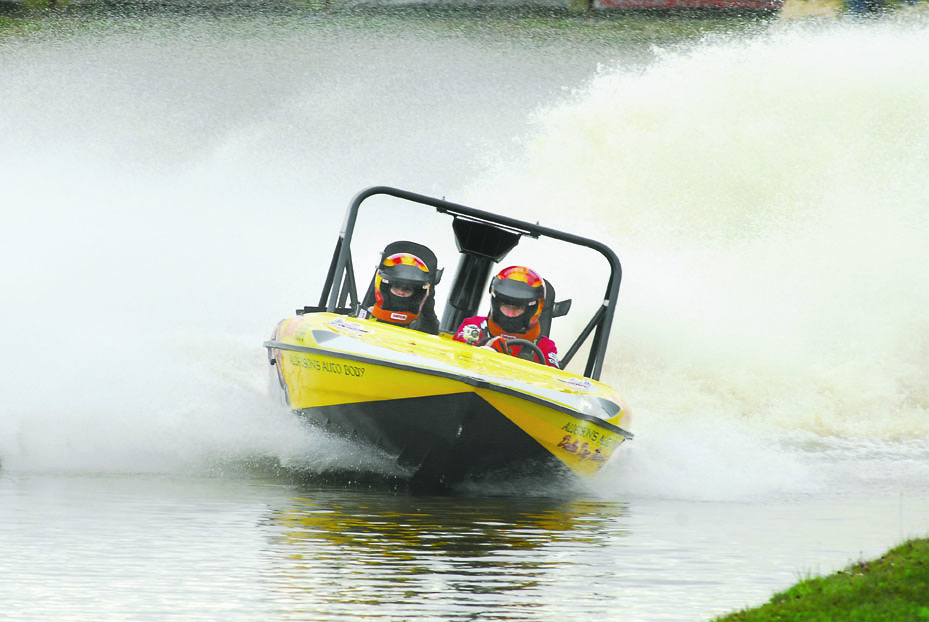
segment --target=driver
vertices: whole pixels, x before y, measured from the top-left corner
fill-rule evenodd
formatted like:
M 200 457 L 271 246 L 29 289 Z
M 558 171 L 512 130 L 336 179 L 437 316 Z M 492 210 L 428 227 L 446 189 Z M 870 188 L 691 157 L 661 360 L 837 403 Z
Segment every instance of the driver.
M 370 315 L 378 321 L 406 327 L 433 334 L 437 333 L 438 323 L 435 313 L 432 292 L 434 285 L 438 281 L 437 270 L 430 271 L 429 266 L 418 256 L 408 252 L 398 252 L 383 257 L 374 278 L 374 304 L 360 313 L 359 317 L 364 318 Z
M 545 282 L 535 271 L 523 266 L 511 266 L 499 272 L 493 279 L 490 286 L 491 310 L 489 316 L 478 316 L 465 319 L 453 339 L 476 346 L 487 346 L 523 359 L 537 360 L 532 348 L 514 345 L 510 347 L 505 344 L 508 339 L 524 339 L 536 344 L 545 356 L 545 364 L 558 368 L 557 348 L 553 340 L 541 334 L 539 319 L 545 299 Z

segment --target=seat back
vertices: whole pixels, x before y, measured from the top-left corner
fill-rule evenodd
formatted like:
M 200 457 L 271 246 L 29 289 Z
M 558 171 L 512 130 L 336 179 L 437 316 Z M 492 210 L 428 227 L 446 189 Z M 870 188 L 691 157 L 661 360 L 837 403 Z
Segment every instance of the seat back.
M 539 317 L 539 322 L 542 336 L 549 336 L 553 318 L 565 316 L 569 312 L 572 301 L 571 299 L 556 302 L 556 293 L 554 287 L 547 279 L 543 279 L 545 283 L 546 290 L 546 294 L 543 305 L 543 309 Z

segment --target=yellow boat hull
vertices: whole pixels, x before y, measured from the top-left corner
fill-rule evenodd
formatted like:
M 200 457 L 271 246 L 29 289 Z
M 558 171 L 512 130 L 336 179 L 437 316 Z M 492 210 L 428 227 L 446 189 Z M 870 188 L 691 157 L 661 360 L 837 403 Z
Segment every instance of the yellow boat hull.
M 568 469 L 579 474 L 594 474 L 632 434 L 625 430 L 629 416 L 621 398 L 608 385 L 556 369 L 440 337 L 380 323 L 321 312 L 282 320 L 266 344 L 284 398 L 291 408 L 311 422 L 377 446 L 418 478 L 452 485 L 470 477 L 492 476 L 514 471 L 533 472 L 540 468 Z

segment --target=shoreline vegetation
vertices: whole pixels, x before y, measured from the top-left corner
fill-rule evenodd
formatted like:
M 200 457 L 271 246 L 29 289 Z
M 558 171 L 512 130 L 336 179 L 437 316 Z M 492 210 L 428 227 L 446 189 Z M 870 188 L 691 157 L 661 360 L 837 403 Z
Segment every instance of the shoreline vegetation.
M 0 34 L 52 29 L 68 23 L 99 22 L 117 23 L 146 18 L 171 17 L 194 19 L 237 18 L 248 16 L 309 18 L 320 22 L 359 19 L 381 22 L 390 21 L 450 24 L 463 31 L 476 27 L 511 26 L 529 31 L 536 30 L 550 37 L 562 36 L 567 32 L 597 38 L 615 27 L 642 31 L 642 35 L 651 37 L 699 35 L 719 23 L 721 29 L 747 27 L 754 23 L 777 18 L 778 12 L 768 11 L 704 10 L 695 9 L 663 10 L 588 9 L 584 0 L 405 0 L 0 0 Z M 807 3 L 840 2 L 845 0 L 784 0 Z
M 787 590 L 776 594 L 764 605 L 714 618 L 715 622 L 929 622 L 929 538 L 918 538 L 906 541 L 890 550 L 878 559 L 857 562 L 829 576 L 806 578 Z
M 929 0 L 784 0 L 779 10 L 748 10 L 703 8 L 665 9 L 594 8 L 590 0 L 0 0 L 0 32 L 25 31 L 51 24 L 61 18 L 96 19 L 106 15 L 142 17 L 164 13 L 213 16 L 225 14 L 274 13 L 318 14 L 323 20 L 327 16 L 357 13 L 382 14 L 421 19 L 496 20 L 528 22 L 541 27 L 554 24 L 571 28 L 603 28 L 612 23 L 647 20 L 660 23 L 671 22 L 677 24 L 716 21 L 732 23 L 763 20 L 834 19 L 850 14 L 910 12 L 929 13 Z
M 135 28 L 143 20 L 209 20 L 214 23 L 226 19 L 235 22 L 252 17 L 275 21 L 292 19 L 305 20 L 323 27 L 344 27 L 353 25 L 362 28 L 414 24 L 427 30 L 452 31 L 465 35 L 470 32 L 506 31 L 530 38 L 562 39 L 578 46 L 595 46 L 619 33 L 625 37 L 651 40 L 657 45 L 669 42 L 695 41 L 711 33 L 735 33 L 749 31 L 780 17 L 779 12 L 700 9 L 668 10 L 578 9 L 575 0 L 168 0 L 0 0 L 0 44 L 6 36 L 29 35 L 52 36 L 81 29 L 100 30 Z M 837 3 L 845 0 L 784 0 L 808 4 Z

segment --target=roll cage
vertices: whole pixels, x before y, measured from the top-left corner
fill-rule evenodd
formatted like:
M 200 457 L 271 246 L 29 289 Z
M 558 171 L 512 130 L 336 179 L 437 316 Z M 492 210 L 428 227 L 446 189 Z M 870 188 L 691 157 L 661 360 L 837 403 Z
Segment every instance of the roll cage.
M 463 319 L 476 315 L 494 265 L 515 247 L 523 236 L 535 238 L 549 238 L 595 250 L 607 260 L 610 270 L 603 301 L 561 360 L 566 366 L 593 334 L 584 376 L 598 380 L 602 370 L 619 290 L 622 272 L 618 257 L 610 248 L 599 242 L 539 225 L 439 199 L 387 186 L 375 186 L 363 190 L 354 197 L 348 209 L 317 306 L 307 306 L 297 311 L 298 314 L 323 311 L 344 314 L 356 314 L 361 306 L 351 255 L 351 242 L 360 207 L 365 200 L 376 195 L 387 195 L 433 208 L 438 212 L 450 215 L 453 219 L 452 225 L 460 255 L 459 263 L 453 276 L 448 299 L 440 324 L 440 332 L 454 333 Z M 548 311 L 556 317 L 566 313 L 571 301 L 550 304 Z

